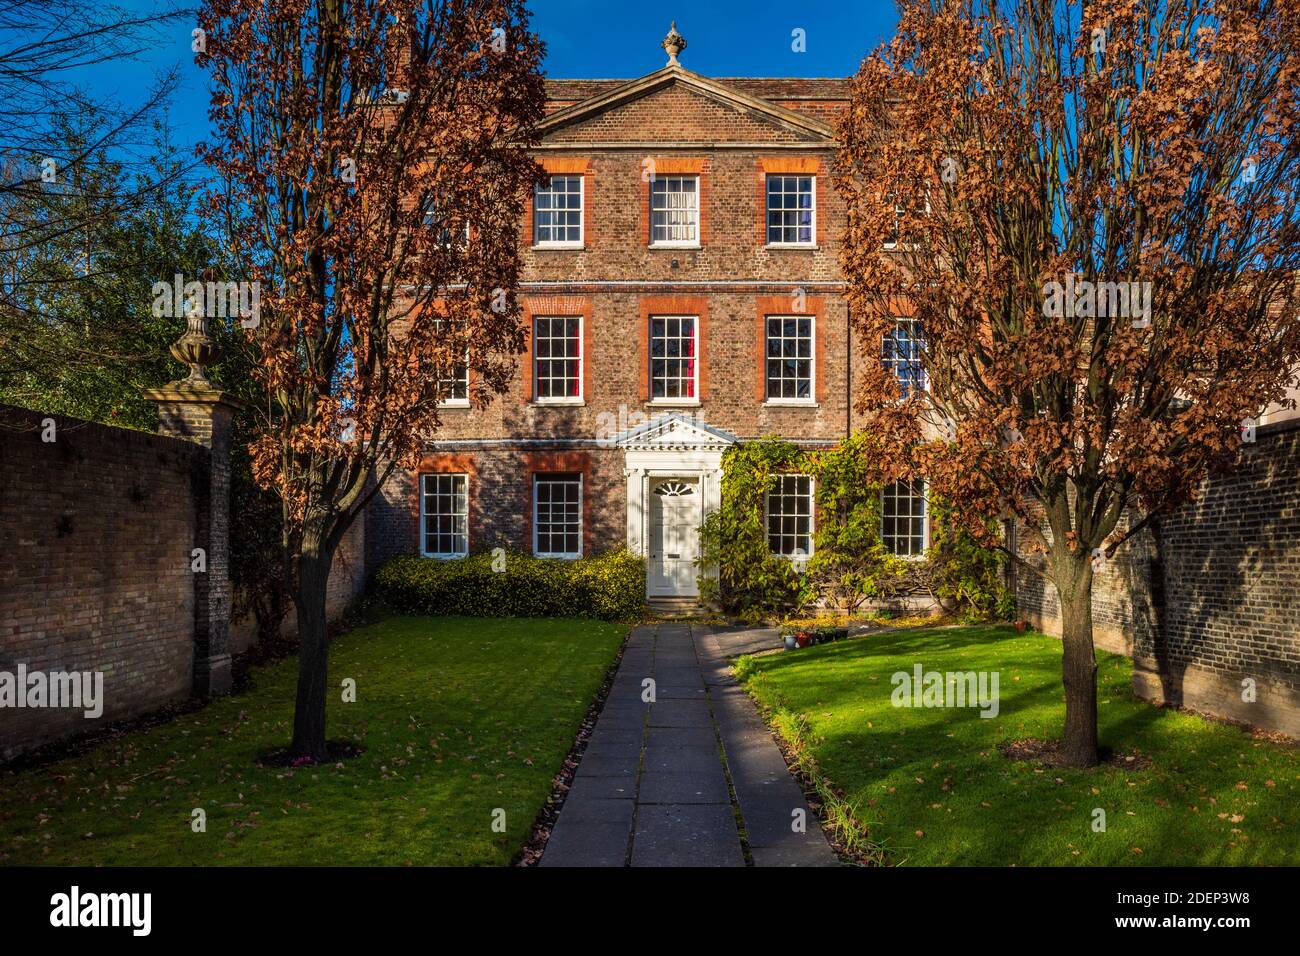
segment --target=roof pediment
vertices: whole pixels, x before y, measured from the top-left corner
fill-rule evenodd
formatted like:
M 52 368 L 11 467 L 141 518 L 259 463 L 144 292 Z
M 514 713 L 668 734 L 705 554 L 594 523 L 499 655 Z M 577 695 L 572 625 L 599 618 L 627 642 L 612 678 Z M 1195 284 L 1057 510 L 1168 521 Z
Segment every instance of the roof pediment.
M 736 436 L 722 429 L 707 425 L 697 417 L 678 413 L 659 415 L 648 421 L 627 429 L 614 436 L 613 444 L 617 447 L 640 451 L 656 451 L 705 450 L 724 451 L 739 441 Z
M 724 82 L 712 79 L 685 69 L 677 64 L 670 64 L 660 70 L 642 77 L 624 82 L 548 115 L 538 126 L 542 139 L 669 89 L 677 89 L 709 99 L 743 113 L 766 124 L 778 127 L 804 141 L 824 141 L 828 146 L 834 142 L 834 132 L 831 126 L 814 116 L 785 107 L 746 92 Z

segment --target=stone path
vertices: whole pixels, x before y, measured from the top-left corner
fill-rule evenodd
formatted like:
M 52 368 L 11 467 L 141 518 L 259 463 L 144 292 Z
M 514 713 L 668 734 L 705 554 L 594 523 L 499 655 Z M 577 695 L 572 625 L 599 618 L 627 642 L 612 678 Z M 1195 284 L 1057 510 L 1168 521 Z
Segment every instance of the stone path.
M 541 859 L 541 866 L 744 866 L 835 865 L 837 861 L 804 797 L 750 699 L 732 678 L 717 636 L 710 628 L 671 622 L 637 628 L 629 638 L 621 664 Z M 645 678 L 654 679 L 654 703 L 642 702 Z M 795 810 L 803 810 L 805 832 L 794 830 Z

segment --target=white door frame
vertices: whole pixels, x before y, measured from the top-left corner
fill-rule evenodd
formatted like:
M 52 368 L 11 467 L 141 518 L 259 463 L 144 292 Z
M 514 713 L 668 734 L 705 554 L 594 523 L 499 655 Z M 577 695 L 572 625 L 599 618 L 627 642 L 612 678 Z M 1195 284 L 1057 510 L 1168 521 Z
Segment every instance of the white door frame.
M 625 474 L 627 485 L 627 546 L 630 552 L 649 558 L 652 481 L 662 478 L 678 478 L 697 481 L 700 506 L 699 521 L 721 505 L 721 461 L 724 451 L 735 442 L 735 437 L 716 429 L 704 427 L 674 415 L 655 420 L 621 435 L 618 444 L 625 448 Z M 650 570 L 647 563 L 647 597 L 649 593 Z

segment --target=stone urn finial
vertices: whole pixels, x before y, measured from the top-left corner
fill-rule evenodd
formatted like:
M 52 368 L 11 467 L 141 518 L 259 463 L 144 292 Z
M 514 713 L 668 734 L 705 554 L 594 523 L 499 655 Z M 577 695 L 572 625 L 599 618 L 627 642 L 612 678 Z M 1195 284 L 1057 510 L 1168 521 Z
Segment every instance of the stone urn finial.
M 687 48 L 687 42 L 683 36 L 678 33 L 674 19 L 671 24 L 669 33 L 665 37 L 661 44 L 662 48 L 669 54 L 668 66 L 677 65 L 679 54 Z
M 208 324 L 203 304 L 203 296 L 199 295 L 190 301 L 186 312 L 187 330 L 169 349 L 170 353 L 177 361 L 190 367 L 190 373 L 183 383 L 192 388 L 211 388 L 206 375 L 206 367 L 215 361 L 219 353 L 216 343 L 208 334 Z M 208 269 L 203 274 L 205 279 L 211 275 Z

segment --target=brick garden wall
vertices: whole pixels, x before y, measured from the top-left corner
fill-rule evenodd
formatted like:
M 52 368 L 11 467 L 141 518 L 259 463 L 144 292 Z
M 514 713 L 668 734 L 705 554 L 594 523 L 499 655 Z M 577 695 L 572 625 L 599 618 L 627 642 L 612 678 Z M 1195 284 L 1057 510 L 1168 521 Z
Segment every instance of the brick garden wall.
M 0 406 L 0 672 L 15 673 L 20 662 L 31 671 L 102 671 L 104 711 L 98 719 L 86 719 L 81 711 L 0 707 L 0 762 L 49 742 L 96 730 L 114 721 L 138 716 L 195 693 L 196 600 L 206 582 L 191 570 L 191 556 L 205 508 L 212 452 L 196 442 Z M 337 552 L 328 587 L 327 612 L 334 619 L 356 599 L 365 585 L 365 518 L 351 528 Z M 256 641 L 256 629 L 247 621 L 231 625 L 230 651 L 244 651 Z M 55 442 L 42 441 L 43 420 L 55 421 Z M 289 636 L 295 631 L 292 609 L 282 628 Z
M 85 719 L 81 711 L 0 708 L 0 760 L 37 745 L 154 709 L 190 693 L 193 667 L 194 583 L 190 554 L 195 533 L 194 485 L 207 468 L 208 450 L 187 441 L 0 406 L 0 669 L 12 673 L 20 661 L 30 670 L 103 671 L 105 712 L 96 720 Z M 48 417 L 56 422 L 55 442 L 43 443 L 41 421 Z
M 1131 655 L 1135 660 L 1134 689 L 1142 697 L 1177 704 L 1300 736 L 1300 420 L 1260 426 L 1255 444 L 1245 446 L 1236 471 L 1206 481 L 1197 500 L 1181 508 L 1127 543 L 1097 579 L 1093 603 L 1094 625 L 1098 646 Z M 1018 580 L 1018 597 L 1023 616 L 1052 633 L 1059 633 L 1059 608 L 1052 587 L 1022 572 Z M 1243 680 L 1253 681 L 1257 699 L 1243 700 Z

